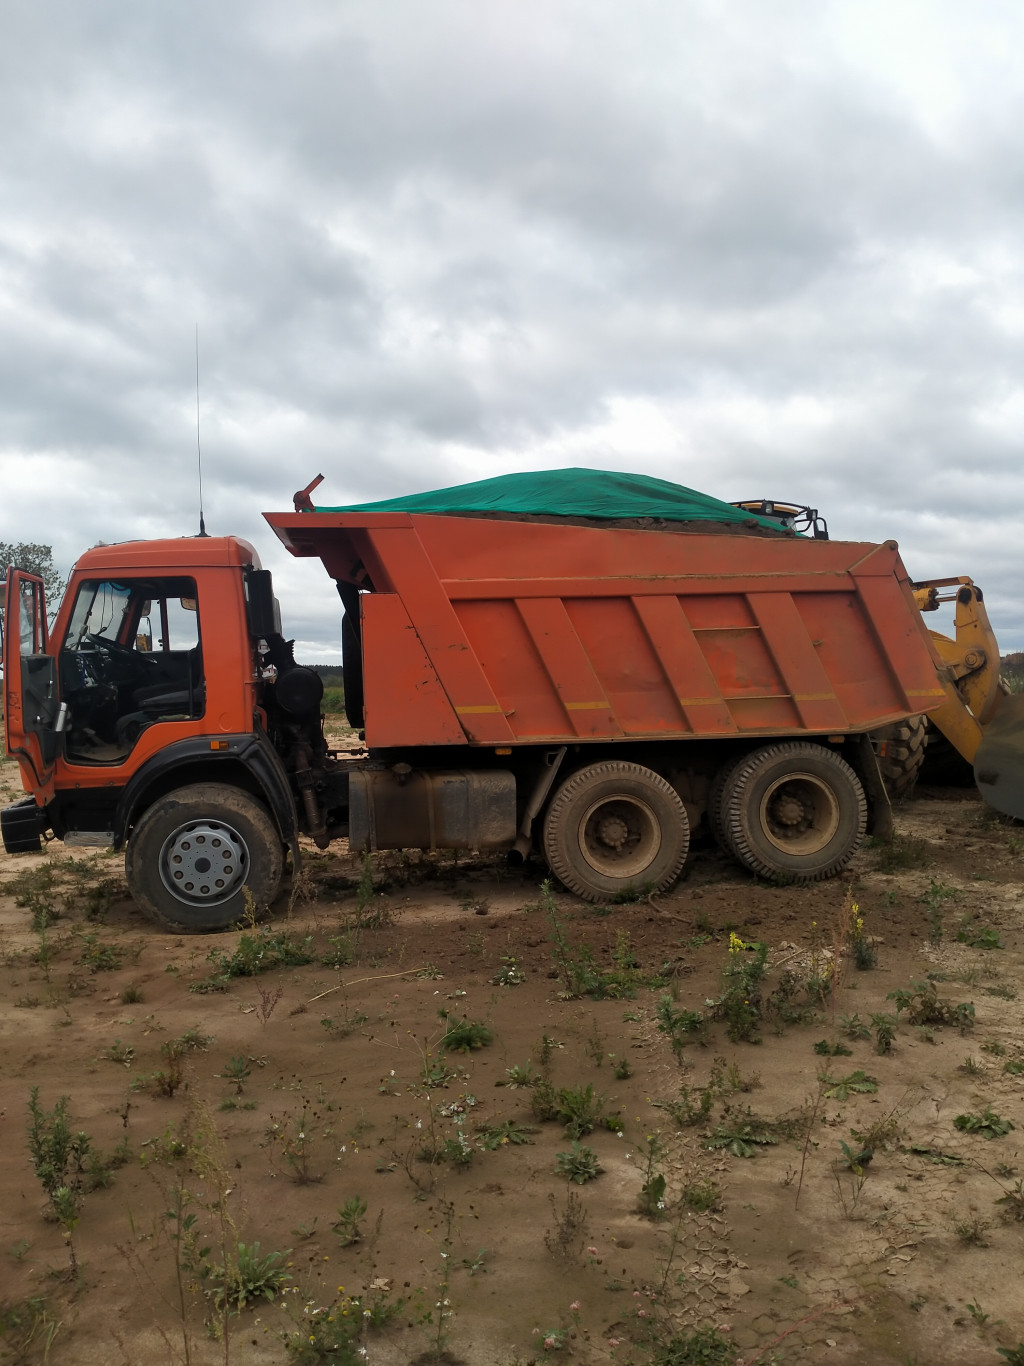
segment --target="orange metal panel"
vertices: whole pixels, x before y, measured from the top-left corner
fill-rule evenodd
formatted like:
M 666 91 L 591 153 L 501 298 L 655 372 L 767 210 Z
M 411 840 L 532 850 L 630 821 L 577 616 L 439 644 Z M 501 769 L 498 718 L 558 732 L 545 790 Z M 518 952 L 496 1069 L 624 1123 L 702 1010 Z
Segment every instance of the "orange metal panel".
M 683 728 L 698 734 L 711 735 L 735 732 L 738 728 L 725 702 L 713 673 L 692 629 L 678 597 L 668 595 L 655 597 L 632 597 L 631 602 L 682 712 Z
M 365 666 L 364 679 L 365 686 L 364 723 L 367 743 L 373 746 L 466 744 L 467 736 L 443 689 L 401 600 L 392 594 L 366 594 L 361 600 Z
M 750 596 L 749 604 L 785 689 L 791 698 L 802 727 L 810 731 L 846 732 L 849 719 L 838 702 L 832 685 L 820 661 L 791 595 L 780 592 L 767 592 Z
M 874 653 L 887 668 L 892 679 L 894 691 L 909 712 L 921 711 L 945 701 L 945 693 L 933 667 L 930 677 L 919 677 L 911 667 L 918 645 L 918 635 L 912 613 L 899 611 L 899 600 L 904 596 L 895 580 L 865 578 L 858 585 L 868 624 L 876 644 Z
M 370 541 L 385 567 L 395 592 L 400 595 L 425 651 L 468 737 L 481 743 L 506 744 L 514 738 L 502 707 L 470 646 L 449 599 L 445 594 L 414 530 L 390 527 L 371 531 Z
M 565 735 L 567 722 L 566 712 L 553 688 L 543 660 L 518 610 L 515 598 L 502 601 L 459 604 L 459 619 L 474 654 L 479 660 L 514 736 L 521 741 L 537 741 Z
M 578 637 L 592 664 L 608 697 L 621 732 L 631 736 L 659 736 L 683 734 L 689 729 L 677 699 L 639 618 L 631 598 L 623 596 L 615 598 L 576 598 L 567 601 L 566 608 Z
M 568 725 L 574 735 L 585 738 L 622 736 L 622 732 L 590 658 L 581 643 L 563 602 L 558 599 L 517 600 L 518 610 L 543 662 L 551 684 L 564 711 Z

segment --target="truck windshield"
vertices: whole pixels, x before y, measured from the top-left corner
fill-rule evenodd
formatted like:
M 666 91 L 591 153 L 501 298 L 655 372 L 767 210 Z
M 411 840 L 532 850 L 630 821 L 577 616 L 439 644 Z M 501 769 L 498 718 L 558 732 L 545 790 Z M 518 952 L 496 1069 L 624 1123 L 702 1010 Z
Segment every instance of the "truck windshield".
M 130 586 L 104 582 L 83 584 L 77 596 L 67 637 L 67 648 L 78 649 L 88 633 L 104 639 L 117 641 L 121 639 L 127 612 L 132 596 Z
M 62 699 L 67 703 L 69 720 L 65 752 L 70 763 L 122 763 L 146 728 L 158 722 L 186 722 L 204 715 L 205 694 L 196 582 L 189 578 L 148 578 L 122 581 L 92 580 L 79 583 L 67 632 L 58 659 Z

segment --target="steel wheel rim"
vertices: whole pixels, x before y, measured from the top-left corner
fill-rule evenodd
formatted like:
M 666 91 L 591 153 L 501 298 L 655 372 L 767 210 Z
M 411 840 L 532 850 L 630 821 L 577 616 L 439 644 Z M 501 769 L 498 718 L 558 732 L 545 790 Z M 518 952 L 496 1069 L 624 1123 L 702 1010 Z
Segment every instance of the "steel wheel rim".
M 164 841 L 159 858 L 159 873 L 165 888 L 180 901 L 188 905 L 210 907 L 222 904 L 235 895 L 245 882 L 250 863 L 247 846 L 237 830 L 223 822 L 203 818 L 178 828 Z
M 800 772 L 789 774 L 774 781 L 761 798 L 759 810 L 761 828 L 769 842 L 781 852 L 802 856 L 819 853 L 827 847 L 838 831 L 841 817 L 839 802 L 831 785 L 810 773 Z
M 579 845 L 581 853 L 591 867 L 606 876 L 628 878 L 641 874 L 650 867 L 661 846 L 661 827 L 652 807 L 640 798 L 622 795 L 596 800 L 585 812 L 579 826 Z

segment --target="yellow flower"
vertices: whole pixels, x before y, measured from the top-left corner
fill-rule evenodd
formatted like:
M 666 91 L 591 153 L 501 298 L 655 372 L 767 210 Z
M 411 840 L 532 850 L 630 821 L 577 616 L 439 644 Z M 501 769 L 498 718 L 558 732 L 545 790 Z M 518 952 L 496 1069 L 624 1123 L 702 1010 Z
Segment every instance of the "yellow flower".
M 729 951 L 730 955 L 735 955 L 744 950 L 746 946 L 740 937 L 734 932 L 730 932 Z

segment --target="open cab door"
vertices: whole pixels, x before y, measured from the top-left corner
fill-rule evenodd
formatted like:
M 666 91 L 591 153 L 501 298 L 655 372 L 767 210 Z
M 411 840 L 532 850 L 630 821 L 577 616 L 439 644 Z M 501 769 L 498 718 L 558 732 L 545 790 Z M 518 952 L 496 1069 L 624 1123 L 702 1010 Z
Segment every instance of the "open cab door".
M 45 596 L 42 580 L 23 571 L 11 569 L 7 577 L 3 650 L 6 753 L 19 762 L 23 785 L 39 804 L 47 804 L 54 795 L 54 768 L 63 729 L 64 713 L 58 697 L 56 658 L 49 653 Z

